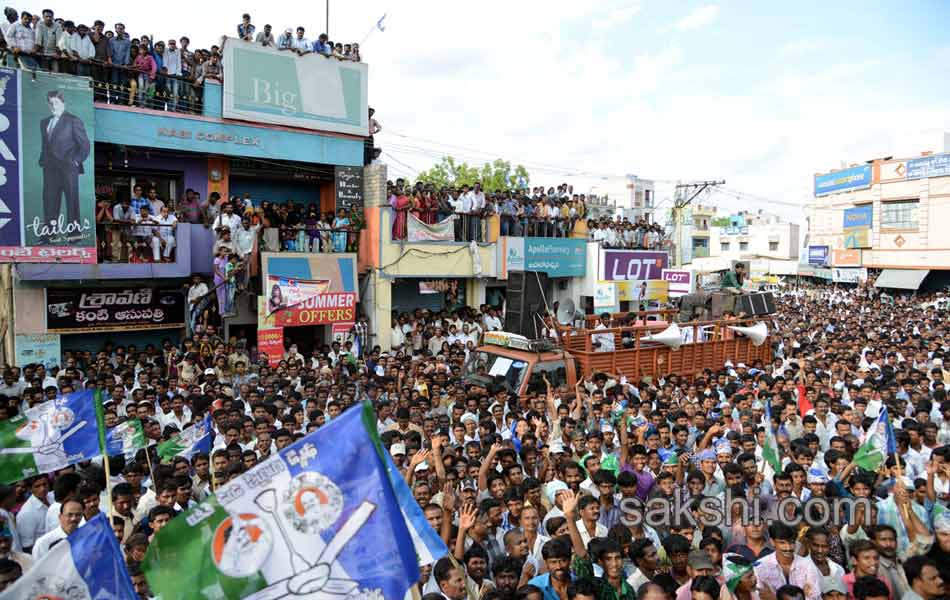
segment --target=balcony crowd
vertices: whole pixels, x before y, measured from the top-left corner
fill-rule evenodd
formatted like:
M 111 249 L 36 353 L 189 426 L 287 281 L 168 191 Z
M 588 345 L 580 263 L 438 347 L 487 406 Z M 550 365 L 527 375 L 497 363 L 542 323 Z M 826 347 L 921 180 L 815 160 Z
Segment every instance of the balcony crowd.
M 7 7 L 4 11 L 5 20 L 0 20 L 0 66 L 45 71 L 91 77 L 94 82 L 95 97 L 97 101 L 163 110 L 201 113 L 202 87 L 207 79 L 222 81 L 222 50 L 226 37 L 208 49 L 190 50 L 190 38 L 157 40 L 147 35 L 134 36 L 127 32 L 124 23 L 117 23 L 108 31 L 103 20 L 95 20 L 91 26 L 55 16 L 53 9 L 44 9 L 37 15 Z M 246 41 L 302 54 L 315 53 L 331 59 L 360 61 L 359 44 L 344 44 L 331 42 L 325 33 L 312 40 L 306 37 L 305 27 L 287 28 L 276 39 L 269 24 L 258 32 L 249 15 L 245 13 L 237 28 L 237 38 Z
M 657 223 L 649 223 L 643 218 L 633 221 L 626 217 L 613 219 L 606 217 L 601 219 L 588 221 L 588 235 L 590 240 L 600 242 L 605 248 L 618 249 L 647 249 L 658 250 L 667 248 L 669 240 L 666 239 L 663 226 Z

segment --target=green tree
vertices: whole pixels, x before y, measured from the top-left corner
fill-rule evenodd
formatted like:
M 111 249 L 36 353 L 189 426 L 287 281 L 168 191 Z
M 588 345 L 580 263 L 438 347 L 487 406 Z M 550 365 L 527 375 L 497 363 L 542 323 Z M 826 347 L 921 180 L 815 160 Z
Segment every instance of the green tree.
M 440 162 L 427 171 L 423 171 L 418 174 L 418 180 L 439 187 L 451 186 L 458 187 L 465 185 L 471 186 L 477 181 L 481 182 L 483 189 L 490 192 L 514 188 L 521 186 L 528 187 L 530 180 L 529 173 L 523 165 L 518 165 L 513 168 L 510 162 L 500 159 L 484 164 L 480 167 L 471 166 L 465 162 L 458 162 L 451 156 L 444 156 Z

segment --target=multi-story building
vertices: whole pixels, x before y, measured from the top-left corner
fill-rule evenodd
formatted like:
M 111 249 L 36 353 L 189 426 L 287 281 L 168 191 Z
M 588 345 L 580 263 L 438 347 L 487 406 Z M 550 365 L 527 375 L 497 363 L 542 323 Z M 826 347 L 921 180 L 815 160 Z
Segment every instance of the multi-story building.
M 754 213 L 743 211 L 728 216 L 729 223 L 725 226 L 709 226 L 716 214 L 713 208 L 693 206 L 691 236 L 693 256 L 689 267 L 699 272 L 714 272 L 729 269 L 734 262 L 741 261 L 750 263 L 750 275 L 755 278 L 771 275 L 795 275 L 798 259 L 799 235 L 799 225 L 782 221 L 779 217 L 760 210 Z
M 306 234 L 278 230 L 280 212 L 271 209 L 291 203 L 333 221 L 334 215 L 361 206 L 365 135 L 367 131 L 367 65 L 310 55 L 302 57 L 230 38 L 224 45 L 223 80 L 208 78 L 201 86 L 181 79 L 179 96 L 142 94 L 129 100 L 129 89 L 91 78 L 0 69 L 6 92 L 5 102 L 0 91 L 0 111 L 19 128 L 24 142 L 9 151 L 24 166 L 18 184 L 23 202 L 13 197 L 9 179 L 2 183 L 6 207 L 14 213 L 0 223 L 23 233 L 16 240 L 0 239 L 0 262 L 15 262 L 14 313 L 8 336 L 15 336 L 17 354 L 41 341 L 62 350 L 97 351 L 108 341 L 115 345 L 160 346 L 165 338 L 176 344 L 184 337 L 191 307 L 185 299 L 186 287 L 196 273 L 213 289 L 219 281 L 211 254 L 216 232 L 208 226 L 223 202 L 235 197 L 247 204 L 243 217 L 265 228 L 261 240 L 246 257 L 251 280 L 237 292 L 235 305 L 219 333 L 243 337 L 253 346 L 260 326 L 256 295 L 263 289 L 268 296 L 275 281 L 319 280 L 322 291 L 343 293 L 354 307 L 358 293 L 357 232 L 343 235 L 343 244 L 311 244 Z M 77 198 L 66 193 L 66 209 L 51 216 L 35 209 L 51 174 L 35 165 L 33 134 L 38 149 L 42 122 L 49 145 L 56 144 L 60 120 L 87 137 L 86 157 L 81 157 Z M 139 192 L 147 200 L 151 196 L 178 213 L 180 221 L 173 231 L 174 249 L 165 254 L 168 229 L 163 229 L 160 260 L 150 255 L 155 229 L 107 218 Z M 354 312 L 323 312 L 285 329 L 287 340 L 297 342 L 302 352 L 329 338 L 331 327 L 353 321 Z M 67 113 L 57 119 L 53 100 L 47 109 L 47 92 L 64 92 Z M 81 229 L 84 243 L 71 245 L 69 231 L 75 221 Z M 6 362 L 13 363 L 10 340 L 5 340 Z M 197 211 L 213 195 L 221 201 Z M 306 69 L 294 68 L 293 61 L 306 61 Z M 26 97 L 42 87 L 42 98 Z
M 921 287 L 936 288 L 950 283 L 950 246 L 939 230 L 950 218 L 950 153 L 935 154 L 926 152 L 917 157 L 874 159 L 865 163 L 815 176 L 815 200 L 807 207 L 808 247 L 808 262 L 828 266 L 839 281 L 868 276 L 865 269 L 881 269 L 881 276 L 875 281 L 878 287 L 915 290 Z

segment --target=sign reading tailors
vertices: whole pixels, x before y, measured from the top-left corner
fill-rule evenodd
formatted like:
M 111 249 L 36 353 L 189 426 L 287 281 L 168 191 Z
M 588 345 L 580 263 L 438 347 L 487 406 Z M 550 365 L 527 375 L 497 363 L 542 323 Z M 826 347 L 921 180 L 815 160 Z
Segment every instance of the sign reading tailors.
M 88 78 L 83 78 L 0 68 L 0 262 L 17 262 L 96 263 L 93 138 L 95 130 L 92 89 Z
M 848 191 L 870 187 L 872 180 L 872 171 L 870 163 L 821 175 L 816 175 L 814 179 L 814 195 L 819 196 L 836 192 Z
M 915 179 L 950 176 L 950 153 L 945 153 L 912 159 L 906 162 L 906 179 L 910 180 Z
M 586 240 L 565 238 L 530 238 L 524 238 L 523 270 L 544 272 L 550 277 L 583 277 L 586 272 Z M 509 269 L 516 269 L 513 265 L 509 263 Z
M 224 42 L 223 51 L 224 86 L 223 117 L 228 118 L 344 133 L 364 137 L 368 135 L 367 79 L 368 69 L 367 64 L 331 59 L 313 52 L 300 57 L 294 52 L 283 51 L 228 37 Z
M 180 289 L 126 288 L 91 289 L 87 291 L 51 288 L 46 290 L 46 307 L 47 331 L 53 333 L 84 333 L 92 331 L 119 331 L 176 328 L 184 327 L 185 317 L 185 302 L 183 293 Z
M 336 210 L 344 209 L 348 211 L 352 207 L 362 208 L 364 204 L 363 197 L 363 171 L 362 167 L 345 166 L 338 165 L 334 167 L 336 198 Z
M 819 266 L 827 265 L 830 252 L 829 246 L 823 245 L 808 246 L 808 264 Z
M 601 279 L 607 281 L 630 280 L 643 280 L 660 279 L 662 275 L 662 270 L 668 267 L 669 259 L 668 253 L 657 251 L 629 250 L 613 250 L 603 249 L 601 263 Z

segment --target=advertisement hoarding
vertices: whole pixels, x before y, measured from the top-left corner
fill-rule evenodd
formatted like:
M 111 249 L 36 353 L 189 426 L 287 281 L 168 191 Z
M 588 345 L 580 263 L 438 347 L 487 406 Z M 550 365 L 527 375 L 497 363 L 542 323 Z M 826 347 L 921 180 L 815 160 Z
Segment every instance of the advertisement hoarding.
M 524 270 L 544 272 L 550 277 L 583 277 L 586 272 L 586 240 L 565 238 L 535 238 L 529 237 L 524 239 Z
M 843 221 L 842 228 L 847 229 L 857 227 L 872 227 L 873 221 L 873 206 L 869 204 L 846 209 L 843 212 Z
M 830 250 L 829 246 L 823 245 L 814 245 L 808 247 L 808 264 L 820 266 L 827 265 L 829 260 Z
M 61 339 L 59 334 L 17 334 L 15 338 L 16 366 L 23 367 L 28 364 L 37 363 L 43 364 L 47 370 L 61 365 Z
M 133 288 L 102 288 L 85 291 L 80 290 L 48 288 L 46 292 L 46 319 L 47 331 L 51 333 L 84 333 L 92 331 L 123 331 L 177 328 L 185 327 L 185 301 L 183 292 L 179 289 Z
M 641 302 L 645 300 L 650 301 L 667 302 L 670 296 L 669 289 L 669 282 L 665 280 L 628 280 L 614 283 L 617 291 L 617 301 Z
M 257 333 L 258 339 L 258 351 L 261 356 L 266 356 L 270 367 L 277 367 L 283 358 L 284 348 L 284 337 L 282 328 L 273 328 L 271 329 L 258 329 Z
M 368 116 L 367 93 L 368 66 L 363 63 L 337 60 L 313 53 L 300 56 L 293 52 L 283 52 L 276 49 L 228 37 L 223 44 L 223 116 L 227 118 L 363 136 L 368 135 Z
M 868 277 L 868 272 L 866 268 L 846 268 L 832 267 L 832 282 L 853 283 L 859 283 L 866 282 Z
M 600 263 L 601 273 L 600 279 L 607 281 L 640 280 L 660 279 L 662 275 L 662 269 L 669 267 L 669 256 L 667 252 L 636 250 L 621 250 L 601 249 L 602 254 Z
M 906 179 L 910 180 L 934 177 L 939 177 L 950 176 L 950 153 L 939 154 L 911 159 L 906 162 Z
M 820 196 L 831 193 L 856 190 L 870 187 L 872 180 L 872 169 L 870 164 L 865 164 L 821 175 L 815 175 L 814 180 L 814 196 Z
M 662 269 L 661 278 L 669 283 L 669 296 L 674 298 L 694 292 L 695 278 L 693 271 L 684 270 Z
M 87 78 L 0 68 L 0 245 L 0 262 L 43 263 L 96 263 L 94 172 L 93 144 L 95 129 L 92 89 Z
M 832 252 L 832 266 L 841 267 L 860 267 L 862 264 L 861 249 L 847 249 L 834 249 Z

